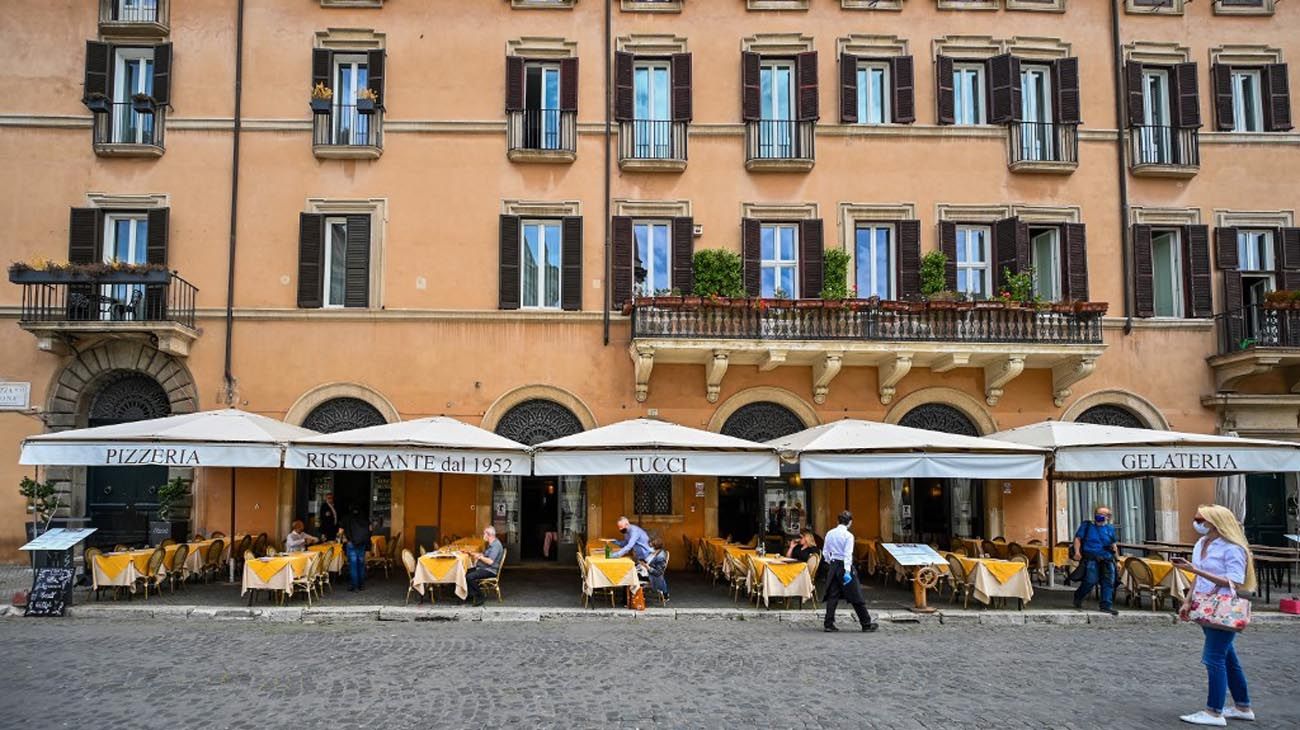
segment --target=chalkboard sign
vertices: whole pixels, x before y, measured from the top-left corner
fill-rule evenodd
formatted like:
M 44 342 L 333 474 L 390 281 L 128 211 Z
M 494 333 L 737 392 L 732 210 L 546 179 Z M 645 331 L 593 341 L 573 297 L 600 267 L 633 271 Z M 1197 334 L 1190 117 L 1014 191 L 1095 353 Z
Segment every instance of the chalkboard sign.
M 73 581 L 76 571 L 71 568 L 37 568 L 34 575 L 33 586 L 29 594 L 24 616 L 65 616 L 67 605 L 71 602 Z

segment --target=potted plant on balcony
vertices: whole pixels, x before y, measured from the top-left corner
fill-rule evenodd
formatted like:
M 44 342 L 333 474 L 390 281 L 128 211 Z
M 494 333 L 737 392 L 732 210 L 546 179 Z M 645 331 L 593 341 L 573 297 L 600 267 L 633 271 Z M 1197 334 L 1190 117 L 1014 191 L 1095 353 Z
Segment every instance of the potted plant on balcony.
M 9 266 L 9 279 L 11 283 L 24 284 L 58 284 L 81 283 L 124 284 L 166 284 L 170 282 L 170 273 L 165 266 L 154 264 L 129 264 L 121 262 L 98 262 L 87 264 L 74 264 L 60 263 L 47 260 L 39 260 L 33 263 L 15 262 Z
M 744 299 L 746 295 L 743 283 L 743 269 L 741 259 L 736 253 L 720 249 L 702 249 L 694 253 L 692 260 L 694 294 L 708 298 L 716 306 L 747 307 Z
M 189 494 L 189 484 L 179 477 L 177 477 L 156 488 L 155 495 L 158 506 L 157 515 L 158 519 L 149 521 L 149 542 L 156 545 L 165 539 L 183 539 L 188 533 L 188 521 L 176 519 L 175 509 Z
M 142 93 L 137 93 L 132 96 L 131 100 L 133 111 L 139 114 L 150 115 L 155 114 L 156 102 L 152 96 Z
M 838 248 L 832 248 L 824 251 L 823 258 L 823 289 L 819 292 L 820 300 L 819 305 L 823 308 L 843 309 L 843 302 L 850 297 L 850 290 L 848 284 L 848 269 L 851 258 L 847 252 Z M 856 290 L 853 294 L 856 298 Z
M 1021 309 L 1027 306 L 1036 306 L 1035 297 L 1033 291 L 1033 268 L 1014 272 L 1008 267 L 1004 267 L 1003 274 L 1004 286 L 998 294 L 1007 309 Z
M 108 113 L 110 110 L 110 99 L 106 94 L 99 92 L 92 92 L 83 97 L 83 104 L 93 113 Z
M 1276 290 L 1265 294 L 1264 308 L 1274 310 L 1289 310 L 1295 308 L 1296 298 L 1296 294 L 1300 292 L 1294 292 L 1287 290 Z
M 1104 314 L 1108 309 L 1108 302 L 1095 302 L 1081 301 L 1075 303 L 1075 307 L 1074 312 L 1079 313 Z
M 1061 314 L 1069 314 L 1074 312 L 1077 304 L 1074 300 L 1066 299 L 1050 302 L 1049 308 L 1051 312 Z
M 319 115 L 329 114 L 331 110 L 331 105 L 333 94 L 333 90 L 322 82 L 318 82 L 311 91 L 310 98 L 310 106 L 313 113 Z
M 370 115 L 375 113 L 378 99 L 378 94 L 373 90 L 367 87 L 363 87 L 357 91 L 356 107 L 357 112 L 361 114 Z
M 32 522 L 28 524 L 28 539 L 32 540 L 44 533 L 48 530 L 58 510 L 65 506 L 62 502 L 56 486 L 49 482 L 38 482 L 25 476 L 21 479 L 19 488 L 20 494 L 27 502 L 27 511 L 32 514 Z

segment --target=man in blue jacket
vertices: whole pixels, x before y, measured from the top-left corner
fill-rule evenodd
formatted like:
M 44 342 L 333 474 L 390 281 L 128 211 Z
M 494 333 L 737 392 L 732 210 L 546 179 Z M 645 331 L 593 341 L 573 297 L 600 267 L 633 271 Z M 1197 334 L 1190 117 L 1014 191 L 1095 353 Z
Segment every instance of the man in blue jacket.
M 630 553 L 636 562 L 645 562 L 649 557 L 652 551 L 648 534 L 641 527 L 631 524 L 627 516 L 621 516 L 617 523 L 618 528 L 623 537 L 613 542 L 621 548 L 613 553 L 612 557 L 622 557 Z
M 1085 565 L 1085 575 L 1073 598 L 1074 608 L 1081 608 L 1083 599 L 1100 583 L 1101 588 L 1099 606 L 1102 612 L 1119 615 L 1112 605 L 1116 572 L 1116 561 L 1119 554 L 1115 529 L 1110 523 L 1111 511 L 1107 506 L 1100 506 L 1096 508 L 1093 521 L 1082 523 L 1076 532 L 1073 543 L 1073 558 Z

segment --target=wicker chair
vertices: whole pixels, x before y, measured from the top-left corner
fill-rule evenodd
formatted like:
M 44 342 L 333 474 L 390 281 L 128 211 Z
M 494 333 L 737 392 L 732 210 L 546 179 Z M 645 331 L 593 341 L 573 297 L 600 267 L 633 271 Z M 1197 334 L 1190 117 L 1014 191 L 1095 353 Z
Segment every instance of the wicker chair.
M 1153 612 L 1159 609 L 1163 609 L 1165 599 L 1170 598 L 1170 588 L 1157 584 L 1150 566 L 1144 559 L 1134 557 L 1126 561 L 1125 569 L 1129 577 L 1129 589 L 1131 593 L 1131 600 L 1135 601 L 1135 605 L 1140 608 L 1142 593 L 1148 593 L 1151 597 L 1151 607 Z
M 224 539 L 226 536 L 224 532 L 220 531 L 214 531 L 208 536 L 212 539 L 217 539 L 219 538 Z
M 180 544 L 176 549 L 173 555 L 172 569 L 169 571 L 168 576 L 173 593 L 178 583 L 184 583 L 185 577 L 185 563 L 189 554 L 189 544 Z
M 648 580 L 642 582 L 642 590 L 653 591 L 660 601 L 661 606 L 666 606 L 667 601 L 668 599 L 667 594 L 652 588 Z M 665 560 L 669 561 L 672 559 L 669 551 L 664 550 Z
M 1027 544 L 1032 545 L 1037 545 L 1041 546 L 1045 543 L 1040 539 L 1032 539 L 1027 541 Z
M 406 572 L 408 581 L 408 588 L 404 601 L 404 605 L 409 604 L 409 597 L 412 592 L 415 592 L 414 582 L 414 574 L 416 567 L 416 559 L 409 549 L 403 549 L 401 553 L 401 560 Z
M 985 539 L 986 540 L 981 540 L 980 546 L 982 555 L 981 557 L 992 558 L 996 558 L 1000 557 L 1001 549 L 996 545 L 994 541 Z M 1004 544 L 1001 548 L 1005 548 Z
M 681 538 L 686 557 L 685 567 L 689 570 L 699 568 L 699 563 L 695 551 L 695 546 L 687 535 L 683 534 Z
M 815 553 L 810 555 L 807 561 L 809 578 L 813 585 L 812 597 L 811 599 L 814 611 L 818 608 L 817 599 L 817 573 L 821 565 L 821 557 L 820 553 Z
M 221 560 L 224 550 L 224 540 L 218 539 L 209 544 L 201 570 L 202 576 L 207 582 L 211 582 L 212 578 L 220 573 L 220 566 Z
M 973 585 L 968 582 L 968 578 L 964 566 L 956 556 L 949 555 L 948 561 L 953 589 L 952 602 L 955 603 L 959 595 L 963 598 L 963 608 L 969 608 L 969 600 L 973 592 Z
M 130 548 L 126 545 L 121 543 L 115 545 L 112 552 L 118 553 L 123 552 L 129 551 Z
M 306 567 L 302 575 L 293 577 L 292 582 L 295 587 L 301 587 L 306 591 L 308 607 L 310 608 L 311 604 L 312 594 L 316 587 L 318 575 L 324 554 L 319 552 L 313 552 L 308 559 Z
M 88 597 L 92 592 L 98 601 L 100 591 L 95 589 L 94 568 L 94 561 L 96 557 L 102 555 L 102 550 L 96 547 L 87 547 L 83 553 L 83 564 L 88 586 Z
M 484 593 L 491 591 L 495 593 L 499 603 L 503 603 L 503 597 L 500 588 L 500 579 L 504 570 L 508 551 L 503 549 L 500 563 L 496 575 L 479 581 L 479 590 Z
M 153 552 L 148 559 L 144 575 L 140 578 L 144 591 L 144 598 L 147 600 L 149 589 L 151 585 L 155 588 L 155 592 L 160 592 L 160 586 L 161 580 L 158 574 L 162 569 L 163 564 L 165 557 L 165 550 L 159 546 Z
M 166 538 L 160 542 L 158 546 L 164 548 L 169 547 L 176 544 L 176 540 L 171 538 Z
M 253 541 L 251 549 L 256 557 L 262 557 L 267 554 L 268 542 L 269 542 L 267 534 L 264 532 L 256 536 Z

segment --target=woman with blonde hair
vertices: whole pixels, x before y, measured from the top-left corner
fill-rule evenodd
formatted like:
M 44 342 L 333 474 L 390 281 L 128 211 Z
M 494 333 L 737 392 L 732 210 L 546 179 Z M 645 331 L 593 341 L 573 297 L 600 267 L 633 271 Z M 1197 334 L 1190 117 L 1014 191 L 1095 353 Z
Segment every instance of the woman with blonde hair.
M 1184 604 L 1186 610 L 1194 595 L 1208 595 L 1218 593 L 1233 597 L 1237 590 L 1253 591 L 1256 583 L 1253 559 L 1241 525 L 1229 508 L 1218 505 L 1201 505 L 1193 519 L 1193 527 L 1201 536 L 1193 549 L 1192 562 L 1182 558 L 1172 560 L 1177 567 L 1195 573 L 1195 583 Z M 1205 710 L 1180 717 L 1182 721 L 1197 725 L 1226 726 L 1226 718 L 1254 721 L 1255 715 L 1250 704 L 1246 678 L 1234 647 L 1237 632 L 1203 625 L 1204 641 L 1202 660 L 1208 672 L 1208 695 Z M 1230 690 L 1234 706 L 1225 708 L 1226 695 Z

